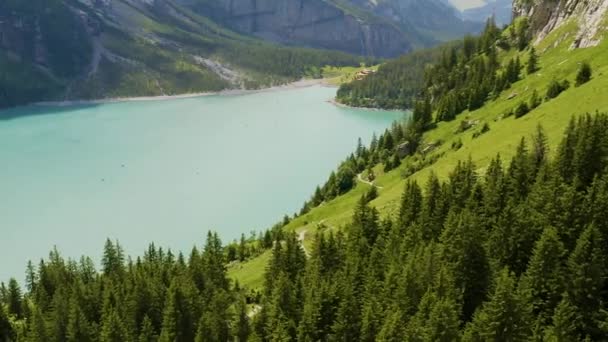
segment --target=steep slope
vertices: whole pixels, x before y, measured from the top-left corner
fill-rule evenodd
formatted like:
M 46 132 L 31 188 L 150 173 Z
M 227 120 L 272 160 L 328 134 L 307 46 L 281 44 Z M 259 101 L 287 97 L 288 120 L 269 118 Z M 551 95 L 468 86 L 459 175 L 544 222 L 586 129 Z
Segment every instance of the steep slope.
M 439 0 L 428 0 L 424 1 L 416 0 L 382 0 L 378 1 L 358 0 L 353 0 L 361 6 L 370 10 L 378 15 L 395 22 L 406 31 L 415 30 L 435 41 L 445 41 L 457 39 L 468 33 L 476 33 L 480 31 L 484 20 L 478 21 L 472 21 L 462 20 L 454 7 Z
M 181 3 L 193 9 L 198 13 L 208 15 L 218 22 L 242 33 L 255 36 L 278 43 L 333 49 L 366 56 L 386 57 L 398 55 L 412 50 L 413 46 L 420 44 L 422 39 L 414 31 L 412 39 L 408 40 L 404 32 L 394 25 L 343 1 L 324 1 L 320 0 L 308 1 L 288 0 L 282 1 L 268 0 L 242 1 L 236 2 L 228 0 L 215 1 L 207 0 L 180 0 Z
M 437 122 L 436 127 L 425 132 L 421 139 L 419 152 L 402 160 L 398 168 L 385 172 L 384 162 L 372 167 L 377 195 L 369 204 L 378 209 L 382 217 L 397 217 L 405 184 L 410 181 L 416 181 L 423 185 L 432 173 L 445 180 L 458 162 L 469 159 L 476 165 L 478 174 L 483 175 L 491 160 L 498 154 L 506 161 L 512 158 L 519 143 L 523 137 L 529 140 L 540 124 L 544 129 L 550 154 L 555 155 L 559 143 L 570 120 L 586 113 L 594 113 L 608 110 L 608 81 L 603 77 L 608 71 L 608 42 L 600 39 L 596 46 L 571 49 L 581 33 L 580 15 L 570 15 L 563 24 L 549 32 L 541 39 L 534 39 L 539 56 L 538 70 L 531 74 L 523 76 L 495 98 L 490 99 L 480 108 L 470 111 L 466 110 L 454 120 Z M 284 229 L 291 231 L 306 232 L 305 245 L 312 246 L 314 232 L 321 230 L 339 230 L 351 220 L 354 208 L 361 197 L 370 191 L 370 184 L 359 181 L 353 189 L 345 194 L 323 203 L 291 221 Z M 589 63 L 594 71 L 590 81 L 578 87 L 571 87 L 552 100 L 547 100 L 520 118 L 509 116 L 521 103 L 530 101 L 536 92 L 544 96 L 553 80 L 568 80 L 573 83 L 583 61 Z M 245 279 L 252 284 L 260 284 L 259 280 L 243 277 L 260 271 L 253 260 L 250 270 L 248 262 L 231 271 L 231 275 L 238 279 Z M 512 49 L 500 52 L 499 58 L 504 66 L 515 57 L 527 62 L 530 50 L 519 51 Z M 608 29 L 599 27 L 597 32 L 604 33 Z M 608 19 L 604 14 L 603 23 Z
M 473 21 L 484 21 L 488 18 L 494 16 L 494 17 L 498 25 L 507 25 L 511 22 L 513 14 L 513 0 L 489 0 L 482 6 L 463 10 L 462 15 L 463 19 Z
M 437 0 L 385 0 L 381 1 L 359 0 L 315 0 L 311 1 L 289 0 L 284 1 L 268 0 L 243 1 L 237 2 L 229 0 L 178 0 L 184 5 L 199 13 L 211 16 L 214 20 L 240 32 L 285 44 L 336 49 L 360 55 L 380 57 L 393 57 L 420 47 L 428 46 L 437 42 L 458 37 L 479 30 L 480 25 L 462 21 L 456 14 L 454 8 Z
M 576 37 L 572 43 L 571 48 L 581 48 L 597 46 L 604 37 L 607 25 L 606 20 L 606 13 L 608 10 L 608 2 L 601 0 L 560 0 L 556 1 L 540 0 L 517 0 L 514 4 L 514 16 L 529 18 L 529 23 L 532 33 L 535 37 L 535 44 L 539 43 L 552 32 L 575 20 L 577 27 Z

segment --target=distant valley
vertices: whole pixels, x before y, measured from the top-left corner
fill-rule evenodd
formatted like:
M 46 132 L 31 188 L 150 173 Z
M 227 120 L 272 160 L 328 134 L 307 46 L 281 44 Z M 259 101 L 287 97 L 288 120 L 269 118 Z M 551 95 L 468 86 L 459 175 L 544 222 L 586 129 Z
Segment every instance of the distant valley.
M 357 66 L 361 63 L 374 64 L 380 58 L 393 57 L 462 36 L 467 33 L 479 31 L 482 23 L 462 20 L 455 9 L 441 0 L 374 1 L 362 0 L 314 0 L 305 2 L 293 0 L 256 0 L 236 2 L 225 0 L 38 0 L 34 1 L 4 1 L 0 6 L 0 108 L 41 101 L 165 95 L 213 91 L 236 88 L 257 88 L 280 84 L 306 77 L 321 77 L 321 68 L 326 65 L 341 66 Z

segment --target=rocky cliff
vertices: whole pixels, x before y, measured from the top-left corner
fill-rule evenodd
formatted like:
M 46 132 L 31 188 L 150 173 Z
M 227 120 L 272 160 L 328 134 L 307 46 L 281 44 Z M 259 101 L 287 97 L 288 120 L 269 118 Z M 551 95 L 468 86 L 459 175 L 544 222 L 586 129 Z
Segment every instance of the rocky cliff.
M 365 56 L 389 57 L 401 54 L 409 51 L 424 39 L 418 35 L 407 40 L 407 34 L 396 25 L 344 1 L 308 0 L 244 0 L 240 1 L 230 0 L 179 0 L 180 3 L 193 9 L 200 14 L 208 15 L 217 22 L 240 32 L 283 44 L 301 45 L 319 48 L 334 49 Z
M 539 42 L 550 33 L 568 23 L 575 21 L 578 27 L 575 40 L 570 48 L 581 48 L 597 46 L 604 37 L 603 31 L 608 27 L 607 10 L 608 12 L 608 0 L 516 0 L 514 3 L 514 17 L 527 17 L 536 43 Z

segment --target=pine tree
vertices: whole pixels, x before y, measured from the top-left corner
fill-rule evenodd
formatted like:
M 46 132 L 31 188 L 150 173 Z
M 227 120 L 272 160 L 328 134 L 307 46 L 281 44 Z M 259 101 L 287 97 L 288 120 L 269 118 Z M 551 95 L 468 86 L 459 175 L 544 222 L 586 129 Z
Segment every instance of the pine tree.
M 118 276 L 122 276 L 124 269 L 124 257 L 123 253 L 122 248 L 118 243 L 114 244 L 110 239 L 107 239 L 104 248 L 104 254 L 102 260 L 103 272 L 108 275 Z
M 85 315 L 82 311 L 78 303 L 74 298 L 70 302 L 70 310 L 68 314 L 68 321 L 66 337 L 67 337 L 66 342 L 84 342 L 93 341 L 93 336 L 89 322 Z
M 530 75 L 534 73 L 538 70 L 538 56 L 536 55 L 536 51 L 534 47 L 531 47 L 530 49 L 528 61 L 526 70 L 528 75 Z
M 37 280 L 37 275 L 35 269 L 31 260 L 29 260 L 27 265 L 26 276 L 26 288 L 29 293 L 31 293 L 35 292 L 36 288 Z
M 241 262 L 247 259 L 247 248 L 246 239 L 244 234 L 241 234 L 241 236 L 238 249 L 238 257 Z
M 23 318 L 23 300 L 21 290 L 17 282 L 14 278 L 10 278 L 8 286 L 7 301 L 7 305 L 8 313 L 13 315 L 17 318 Z
M 13 328 L 6 312 L 5 311 L 4 306 L 0 304 L 0 340 L 5 341 L 12 341 L 14 334 Z M 30 332 L 28 335 L 29 341 L 36 342 L 42 342 L 46 341 L 46 336 L 43 328 L 42 332 L 44 334 L 40 335 L 36 334 L 36 328 L 37 328 L 34 324 L 40 325 L 36 320 L 36 318 L 34 318 L 30 325 Z
M 539 94 L 537 90 L 535 88 L 535 91 L 534 89 L 530 98 L 528 106 L 530 111 L 534 110 L 542 104 L 542 99 Z
M 342 284 L 341 297 L 336 317 L 332 329 L 333 340 L 344 341 L 355 341 L 360 340 L 361 322 L 359 303 L 355 290 L 352 278 L 346 278 Z
M 435 240 L 439 239 L 443 225 L 443 221 L 446 214 L 446 207 L 441 185 L 435 173 L 431 172 L 425 188 L 426 196 L 423 197 L 422 208 L 420 214 L 420 225 L 423 230 L 422 238 L 426 241 Z
M 591 78 L 592 74 L 592 70 L 590 64 L 587 62 L 583 62 L 585 63 L 582 63 L 577 74 L 576 79 L 575 86 L 579 86 L 583 84 L 588 82 Z
M 445 228 L 440 240 L 443 244 L 442 255 L 442 259 L 453 273 L 455 282 L 462 294 L 462 320 L 468 321 L 475 310 L 484 301 L 489 279 L 489 266 L 485 250 L 483 247 L 484 237 L 475 218 L 466 210 L 459 214 L 451 213 L 446 221 Z
M 377 341 L 382 342 L 396 342 L 403 341 L 404 332 L 403 319 L 403 315 L 399 308 L 393 308 L 387 312 L 387 318 L 384 322 L 383 326 L 378 335 Z
M 427 341 L 449 342 L 461 340 L 460 339 L 459 325 L 460 326 L 459 314 L 456 303 L 448 299 L 443 299 L 435 302 L 432 307 L 425 330 L 426 330 L 425 339 Z
M 574 307 L 568 298 L 568 294 L 564 294 L 563 298 L 557 306 L 553 316 L 553 325 L 548 328 L 547 331 L 545 340 L 553 342 L 561 342 L 578 341 L 582 340 L 579 334 L 579 327 L 581 318 L 577 308 Z
M 241 299 L 237 301 L 237 310 L 236 314 L 234 318 L 233 329 L 232 335 L 236 338 L 236 342 L 244 342 L 248 341 L 249 336 L 251 332 L 248 314 L 247 313 L 247 305 L 245 299 Z
M 533 171 L 530 158 L 525 140 L 526 139 L 522 138 L 517 148 L 516 153 L 512 160 L 509 168 L 507 172 L 507 179 L 509 191 L 509 197 L 517 203 L 525 199 L 528 194 L 530 187 L 534 180 L 533 177 Z
M 287 341 L 295 338 L 296 332 L 296 321 L 299 310 L 299 306 L 295 294 L 294 284 L 291 283 L 284 272 L 280 272 L 266 306 L 263 310 L 268 310 L 268 320 L 266 324 L 266 335 L 269 340 L 282 340 Z
M 465 334 L 464 341 L 503 341 L 508 342 L 523 341 L 527 341 L 532 334 L 529 318 L 527 314 L 525 304 L 516 291 L 515 280 L 512 274 L 505 268 L 497 276 L 495 289 L 489 299 L 475 315 L 473 321 L 467 328 Z
M 225 341 L 229 340 L 230 334 L 230 329 L 229 324 L 230 318 L 228 314 L 229 299 L 227 294 L 223 291 L 217 291 L 205 308 L 203 313 L 200 318 L 195 339 L 196 342 L 203 341 L 207 341 L 211 342 L 216 341 Z
M 577 309 L 581 318 L 581 336 L 589 335 L 594 339 L 600 338 L 602 333 L 597 324 L 603 300 L 602 294 L 605 288 L 606 282 L 606 255 L 605 255 L 603 238 L 595 226 L 591 225 L 583 232 L 577 242 L 576 247 L 569 257 L 568 264 L 568 272 L 570 279 L 567 289 L 568 297 L 573 306 Z
M 49 337 L 43 314 L 39 308 L 34 308 L 31 320 L 28 325 L 27 340 L 29 342 L 44 342 L 49 341 Z M 2 324 L 2 310 L 0 307 L 0 324 Z M 2 328 L 0 325 L 0 336 L 2 336 Z
M 547 137 L 543 128 L 541 125 L 537 125 L 536 131 L 532 137 L 532 150 L 531 154 L 533 170 L 533 177 L 535 177 L 538 172 L 544 164 L 548 163 L 548 158 L 549 150 L 547 141 Z
M 408 181 L 406 184 L 405 189 L 401 198 L 401 204 L 399 214 L 399 223 L 404 230 L 411 224 L 415 223 L 418 219 L 422 208 L 422 203 L 423 199 L 421 190 L 417 183 Z
M 105 316 L 101 327 L 100 342 L 122 342 L 127 340 L 127 332 L 121 319 L 116 309 L 111 309 Z
M 152 322 L 148 316 L 149 315 L 145 315 L 143 320 L 142 323 L 139 335 L 138 342 L 156 342 L 157 340 L 157 336 L 155 332 L 153 327 Z
M 536 244 L 527 270 L 522 277 L 520 285 L 520 292 L 522 292 L 527 304 L 531 306 L 532 313 L 539 318 L 541 326 L 547 326 L 558 304 L 561 300 L 562 294 L 565 289 L 565 249 L 559 238 L 557 233 L 554 228 L 548 227 L 544 231 L 541 237 Z
M 523 19 L 518 22 L 516 35 L 517 35 L 517 45 L 519 50 L 522 51 L 526 48 L 529 42 L 529 25 L 528 21 L 526 17 L 522 17 L 522 18 Z

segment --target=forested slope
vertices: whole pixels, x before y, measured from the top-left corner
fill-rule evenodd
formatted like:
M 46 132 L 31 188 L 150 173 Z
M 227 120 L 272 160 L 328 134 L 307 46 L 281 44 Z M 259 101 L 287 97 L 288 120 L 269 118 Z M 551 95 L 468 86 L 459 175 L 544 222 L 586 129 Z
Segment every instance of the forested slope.
M 431 68 L 438 76 L 418 94 L 410 121 L 400 123 L 373 139 L 369 146 L 359 145 L 293 217 L 288 216 L 264 234 L 222 247 L 217 238 L 211 234 L 204 250 L 185 257 L 152 247 L 140 259 L 126 260 L 116 243 L 107 242 L 101 271 L 94 271 L 88 258 L 78 262 L 62 260 L 55 250 L 47 260 L 29 268 L 25 292 L 13 280 L 0 291 L 0 336 L 14 340 L 125 341 L 223 341 L 230 339 L 261 341 L 369 341 L 530 341 L 603 341 L 608 334 L 608 219 L 608 119 L 607 42 L 603 39 L 597 46 L 571 49 L 580 32 L 577 19 L 564 23 L 535 44 L 535 30 L 501 31 L 490 25 L 483 36 L 473 40 L 473 53 L 467 57 L 466 41 L 447 52 Z M 494 90 L 501 77 L 508 81 L 500 92 Z M 475 66 L 495 71 L 463 73 Z M 509 43 L 510 49 L 499 48 L 496 43 Z M 474 95 L 488 91 L 485 97 Z

